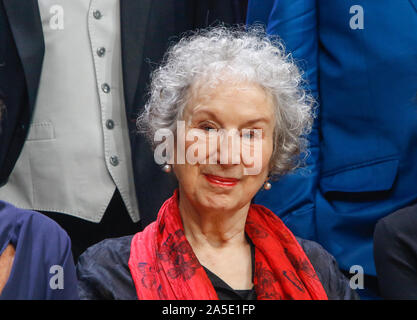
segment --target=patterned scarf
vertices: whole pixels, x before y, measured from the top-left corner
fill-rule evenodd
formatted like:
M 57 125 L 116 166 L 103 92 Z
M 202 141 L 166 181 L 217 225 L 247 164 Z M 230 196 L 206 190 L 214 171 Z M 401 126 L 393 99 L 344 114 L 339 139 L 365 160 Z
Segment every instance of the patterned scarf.
M 178 205 L 178 189 L 173 196 L 163 204 L 158 214 L 157 220 L 135 235 L 132 239 L 129 266 L 139 299 L 150 300 L 166 299 L 171 300 L 204 300 L 219 299 L 206 273 L 200 264 L 185 236 Z M 293 235 L 276 215 L 263 206 L 252 204 L 248 213 L 245 230 L 255 247 L 255 262 L 254 285 L 258 299 L 288 299 L 301 300 L 322 299 L 327 300 L 327 296 L 315 271 L 303 250 Z

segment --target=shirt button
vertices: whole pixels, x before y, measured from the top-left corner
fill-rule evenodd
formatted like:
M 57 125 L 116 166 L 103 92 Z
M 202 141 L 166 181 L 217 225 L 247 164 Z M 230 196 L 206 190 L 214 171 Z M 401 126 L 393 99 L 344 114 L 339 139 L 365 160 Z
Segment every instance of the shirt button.
M 101 87 L 103 92 L 105 93 L 109 93 L 110 91 L 110 87 L 107 83 L 103 83 Z
M 103 57 L 105 55 L 106 49 L 103 47 L 101 47 L 97 49 L 97 54 L 99 57 Z
M 110 130 L 114 128 L 114 121 L 110 119 L 106 121 L 106 125 L 107 129 L 111 129 Z
M 118 157 L 116 156 L 111 156 L 110 159 L 110 164 L 114 166 L 117 166 L 119 163 Z
M 99 10 L 95 10 L 93 13 L 94 18 L 98 20 L 99 19 L 101 19 L 102 15 L 100 11 Z

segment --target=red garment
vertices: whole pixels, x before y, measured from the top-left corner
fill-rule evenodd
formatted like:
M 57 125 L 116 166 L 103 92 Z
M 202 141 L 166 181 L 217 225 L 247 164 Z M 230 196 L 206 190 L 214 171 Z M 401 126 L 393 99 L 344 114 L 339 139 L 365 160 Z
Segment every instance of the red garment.
M 200 300 L 219 299 L 205 271 L 199 262 L 185 236 L 178 205 L 178 190 L 164 203 L 158 214 L 157 221 L 151 224 L 143 231 L 135 235 L 132 239 L 129 266 L 139 299 L 152 300 L 156 299 L 183 300 L 195 299 Z M 319 279 L 305 253 L 293 235 L 278 217 L 265 207 L 252 204 L 249 210 L 245 230 L 255 247 L 255 263 L 254 286 L 258 299 L 293 299 L 297 300 L 328 299 Z

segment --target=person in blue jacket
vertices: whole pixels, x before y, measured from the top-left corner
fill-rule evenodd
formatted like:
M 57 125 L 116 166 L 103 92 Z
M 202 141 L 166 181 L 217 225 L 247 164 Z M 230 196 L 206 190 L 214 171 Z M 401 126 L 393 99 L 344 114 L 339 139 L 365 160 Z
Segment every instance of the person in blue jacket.
M 79 299 L 77 287 L 77 281 L 73 256 L 71 250 L 71 242 L 67 233 L 55 222 L 49 218 L 37 212 L 18 208 L 0 199 L 0 300 L 75 300 Z M 6 109 L 0 92 L 0 122 Z
M 49 218 L 37 212 L 19 209 L 4 201 L 0 201 L 0 300 L 75 300 L 79 299 L 77 287 L 77 281 L 74 262 L 71 250 L 71 242 L 66 232 L 55 222 Z
M 363 297 L 377 297 L 376 276 L 373 254 L 373 231 L 378 220 L 399 209 L 417 201 L 417 0 L 331 0 L 249 0 L 247 24 L 264 23 L 269 34 L 279 36 L 305 73 L 305 77 L 310 90 L 317 97 L 319 105 L 316 126 L 310 137 L 311 153 L 307 161 L 307 170 L 297 172 L 275 183 L 269 192 L 261 192 L 255 201 L 274 209 L 296 235 L 318 241 L 335 256 L 341 268 L 347 272 L 361 270 L 365 272 L 364 289 L 359 291 Z M 359 280 L 357 289 L 363 289 Z

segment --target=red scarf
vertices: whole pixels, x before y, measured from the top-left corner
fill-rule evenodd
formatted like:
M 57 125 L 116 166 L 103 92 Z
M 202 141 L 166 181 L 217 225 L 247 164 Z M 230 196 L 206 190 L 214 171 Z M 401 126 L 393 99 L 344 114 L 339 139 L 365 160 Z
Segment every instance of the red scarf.
M 158 214 L 157 221 L 151 224 L 142 232 L 136 234 L 132 239 L 129 266 L 139 299 L 152 300 L 164 299 L 173 300 L 202 300 L 219 299 L 206 273 L 200 264 L 185 236 L 178 205 L 178 190 L 164 203 Z M 254 285 L 258 299 L 292 299 L 296 300 L 327 299 L 327 296 L 309 260 L 293 235 L 278 217 L 265 207 L 252 204 L 248 213 L 245 230 L 255 247 L 255 264 Z

